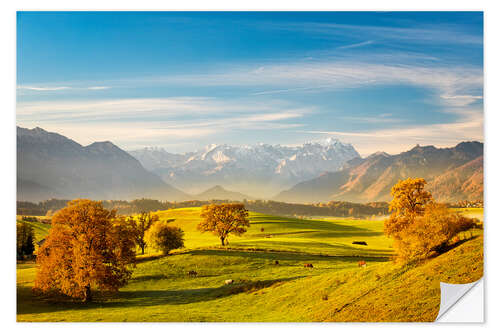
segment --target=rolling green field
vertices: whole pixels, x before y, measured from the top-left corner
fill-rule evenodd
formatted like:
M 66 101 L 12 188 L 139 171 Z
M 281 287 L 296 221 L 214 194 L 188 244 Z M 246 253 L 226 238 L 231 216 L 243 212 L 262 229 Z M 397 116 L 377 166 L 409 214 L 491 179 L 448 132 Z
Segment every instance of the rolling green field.
M 17 222 L 22 222 L 26 223 L 32 227 L 35 233 L 35 252 L 38 248 L 38 246 L 37 242 L 38 242 L 45 238 L 48 234 L 50 228 L 50 224 L 45 224 L 40 222 L 22 221 L 20 216 L 17 216 Z
M 31 289 L 35 275 L 35 265 L 31 263 L 17 264 L 17 321 L 341 321 L 378 320 L 387 321 L 434 320 L 439 308 L 439 281 L 462 283 L 474 281 L 482 276 L 482 235 L 480 231 L 454 249 L 417 267 L 399 266 L 390 261 L 391 241 L 383 235 L 383 221 L 371 220 L 327 219 L 302 220 L 250 213 L 251 227 L 242 237 L 230 236 L 228 246 L 220 248 L 218 238 L 209 233 L 202 234 L 195 229 L 200 220 L 200 208 L 186 208 L 159 212 L 160 219 L 171 220 L 185 231 L 185 248 L 165 257 L 151 251 L 139 258 L 130 283 L 113 296 L 97 292 L 95 302 L 84 304 L 61 297 L 57 299 L 33 295 Z M 367 261 L 367 268 L 357 267 L 360 260 Z M 192 278 L 186 274 L 192 269 L 199 274 Z M 368 245 L 353 245 L 352 241 L 365 241 Z M 225 279 L 233 279 L 235 284 L 225 285 Z M 305 263 L 312 263 L 314 268 L 304 268 Z
M 242 237 L 230 236 L 228 249 L 242 249 L 299 252 L 311 254 L 338 256 L 351 256 L 388 257 L 391 253 L 391 242 L 383 234 L 383 221 L 372 221 L 345 219 L 327 220 L 306 220 L 273 216 L 251 212 L 250 216 L 251 226 Z M 219 238 L 209 233 L 201 233 L 195 228 L 200 221 L 201 208 L 185 208 L 163 211 L 158 213 L 161 220 L 174 220 L 171 224 L 182 228 L 185 232 L 185 243 L 186 249 L 219 246 Z M 353 240 L 366 241 L 368 246 L 351 245 Z
M 484 208 L 454 208 L 453 210 L 467 217 L 472 218 L 476 218 L 482 221 L 483 221 L 484 217 Z

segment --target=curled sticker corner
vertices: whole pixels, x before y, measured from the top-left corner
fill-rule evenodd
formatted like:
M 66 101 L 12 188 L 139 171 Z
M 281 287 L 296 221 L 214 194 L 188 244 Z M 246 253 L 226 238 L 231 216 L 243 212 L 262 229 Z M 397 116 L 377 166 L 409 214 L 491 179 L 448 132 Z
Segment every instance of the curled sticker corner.
M 471 283 L 463 284 L 452 284 L 441 282 L 440 281 L 441 300 L 440 305 L 440 309 L 435 321 L 437 321 L 455 304 L 465 295 L 477 284 L 481 281 L 482 278 L 478 280 Z

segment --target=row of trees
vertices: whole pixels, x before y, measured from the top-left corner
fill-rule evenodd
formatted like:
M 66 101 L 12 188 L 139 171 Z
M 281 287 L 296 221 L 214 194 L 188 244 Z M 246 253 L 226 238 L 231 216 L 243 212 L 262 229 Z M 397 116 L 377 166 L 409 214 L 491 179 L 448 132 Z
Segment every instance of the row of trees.
M 37 252 L 37 271 L 33 291 L 45 293 L 56 291 L 87 302 L 91 300 L 93 287 L 103 290 L 116 291 L 127 283 L 131 276 L 136 256 L 136 247 L 140 248 L 142 255 L 147 245 L 168 255 L 171 250 L 184 247 L 184 233 L 180 228 L 168 225 L 168 221 L 160 221 L 156 215 L 142 212 L 138 217 L 126 217 L 117 215 L 115 210 L 106 210 L 101 202 L 82 199 L 69 201 L 66 207 L 58 211 L 52 218 L 52 226 L 46 239 Z M 203 232 L 212 232 L 220 238 L 223 246 L 230 233 L 241 235 L 249 225 L 248 212 L 242 204 L 225 204 L 221 205 L 210 205 L 203 208 L 202 213 L 203 220 L 197 228 Z M 33 245 L 33 241 L 24 241 L 29 237 L 33 237 L 32 229 L 27 223 L 18 225 L 18 243 Z M 18 254 L 27 251 L 23 246 L 18 245 Z
M 137 245 L 143 251 L 147 243 L 157 249 L 168 253 L 171 249 L 183 246 L 183 233 L 179 228 L 168 226 L 165 222 L 159 221 L 149 214 L 141 214 L 138 218 L 118 216 L 115 210 L 108 210 L 104 208 L 101 202 L 80 199 L 68 202 L 66 207 L 58 211 L 52 218 L 52 225 L 49 233 L 43 244 L 37 252 L 37 262 L 38 268 L 33 290 L 43 292 L 58 291 L 69 296 L 88 301 L 92 299 L 91 287 L 94 286 L 102 290 L 115 291 L 126 284 L 132 273 L 131 269 L 135 260 Z
M 401 261 L 408 261 L 422 259 L 442 252 L 457 234 L 475 227 L 480 227 L 479 220 L 468 218 L 453 212 L 444 204 L 436 203 L 430 192 L 425 190 L 426 181 L 421 178 L 409 178 L 395 184 L 391 191 L 393 198 L 389 206 L 391 213 L 390 217 L 385 221 L 384 228 L 385 234 L 393 239 L 397 259 Z

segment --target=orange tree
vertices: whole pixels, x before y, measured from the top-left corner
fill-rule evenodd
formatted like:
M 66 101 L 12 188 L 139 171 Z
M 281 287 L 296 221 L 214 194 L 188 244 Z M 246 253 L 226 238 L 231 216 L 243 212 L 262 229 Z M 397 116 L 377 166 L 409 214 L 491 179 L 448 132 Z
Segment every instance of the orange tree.
M 115 291 L 126 284 L 131 275 L 130 264 L 134 262 L 135 252 L 134 232 L 123 217 L 117 217 L 115 210 L 109 211 L 103 208 L 102 203 L 84 199 L 78 199 L 70 202 L 53 216 L 51 229 L 44 243 L 38 251 L 37 260 L 37 271 L 33 290 L 42 292 L 57 291 L 72 297 L 81 299 L 87 302 L 92 300 L 91 288 L 96 287 L 97 289 Z
M 226 244 L 226 240 L 231 233 L 239 236 L 245 232 L 250 225 L 248 218 L 248 212 L 243 204 L 219 204 L 221 205 L 212 204 L 203 206 L 201 216 L 203 219 L 197 227 L 202 232 L 210 231 L 220 239 L 222 246 Z
M 400 240 L 394 243 L 400 258 L 425 258 L 435 253 L 439 253 L 443 251 L 450 240 L 458 233 L 469 229 L 477 225 L 474 219 L 467 218 L 451 211 L 444 204 L 430 203 L 425 208 L 425 210 L 421 216 L 417 216 L 412 224 L 407 227 Z
M 474 226 L 476 221 L 452 212 L 443 204 L 435 203 L 430 192 L 425 190 L 426 181 L 421 178 L 409 178 L 395 184 L 391 191 L 393 198 L 389 205 L 390 217 L 384 222 L 384 230 L 386 235 L 394 239 L 394 248 L 398 259 L 403 261 L 426 258 L 434 253 L 439 253 L 456 234 Z

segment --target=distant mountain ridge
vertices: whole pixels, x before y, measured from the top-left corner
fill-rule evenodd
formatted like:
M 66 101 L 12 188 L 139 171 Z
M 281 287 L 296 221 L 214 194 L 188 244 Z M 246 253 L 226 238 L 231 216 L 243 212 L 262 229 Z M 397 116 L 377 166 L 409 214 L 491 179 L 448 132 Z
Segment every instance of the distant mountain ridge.
M 170 153 L 160 148 L 146 148 L 128 152 L 141 162 L 145 168 L 159 175 L 167 182 L 193 193 L 199 192 L 219 184 L 234 191 L 246 192 L 255 197 L 269 197 L 278 190 L 291 186 L 299 182 L 319 176 L 323 172 L 339 170 L 343 164 L 347 161 L 360 156 L 352 145 L 343 143 L 331 138 L 320 142 L 310 142 L 294 147 L 264 144 L 237 146 L 225 144 L 212 144 L 198 151 L 181 154 Z
M 394 155 L 390 155 L 385 153 L 373 154 L 366 158 L 356 158 L 346 163 L 342 170 L 326 173 L 314 179 L 300 183 L 277 195 L 274 200 L 290 202 L 323 202 L 333 200 L 339 200 L 361 202 L 390 200 L 390 189 L 398 180 L 410 177 L 422 177 L 428 181 L 428 187 L 439 201 L 474 200 L 483 196 L 483 144 L 479 142 L 463 142 L 452 148 L 437 148 L 433 146 L 417 146 L 406 152 Z
M 429 189 L 433 194 L 434 198 L 439 201 L 443 201 L 456 202 L 462 200 L 469 200 L 471 201 L 483 199 L 484 178 L 483 171 L 483 156 L 481 156 L 459 167 L 452 169 L 445 173 L 434 178 L 429 184 Z
M 145 196 L 167 200 L 178 200 L 188 198 L 186 194 L 163 182 L 160 177 L 144 169 L 142 165 L 133 157 L 109 141 L 93 143 L 87 146 L 83 146 L 74 141 L 56 133 L 48 132 L 38 127 L 31 129 L 17 127 L 17 186 L 18 200 L 28 200 L 35 201 L 53 198 L 72 198 L 81 197 L 97 199 L 117 199 L 136 198 Z
M 237 201 L 270 198 L 276 186 L 288 186 L 288 190 L 280 192 L 273 200 L 302 203 L 325 202 L 333 200 L 357 202 L 386 201 L 390 199 L 390 188 L 400 179 L 411 177 L 422 177 L 427 180 L 429 189 L 438 201 L 456 202 L 462 200 L 477 200 L 483 198 L 483 144 L 479 142 L 463 142 L 451 148 L 437 148 L 433 146 L 417 146 L 408 151 L 393 155 L 378 151 L 363 159 L 351 145 L 330 139 L 320 142 L 311 142 L 295 147 L 262 144 L 251 146 L 211 145 L 200 151 L 183 154 L 173 154 L 160 149 L 144 149 L 128 153 L 109 141 L 97 142 L 84 146 L 59 134 L 48 132 L 40 128 L 29 129 L 17 127 L 17 186 L 18 200 L 38 201 L 52 198 L 135 199 L 144 197 L 169 201 L 221 199 Z M 170 184 L 183 184 L 195 194 L 188 195 Z M 166 183 L 162 178 L 173 180 Z M 154 169 L 157 174 L 146 169 Z
M 228 191 L 221 186 L 217 185 L 195 196 L 195 200 L 225 200 L 242 201 L 246 199 L 249 200 L 255 199 L 250 196 L 238 192 Z

